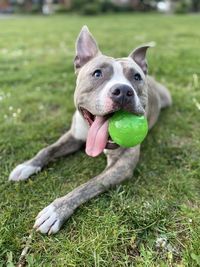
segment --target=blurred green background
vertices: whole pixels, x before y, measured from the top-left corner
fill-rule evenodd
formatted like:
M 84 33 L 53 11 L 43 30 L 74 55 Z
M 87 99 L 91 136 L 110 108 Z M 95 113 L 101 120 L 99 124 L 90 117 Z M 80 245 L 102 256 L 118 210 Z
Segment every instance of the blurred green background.
M 131 12 L 157 12 L 155 11 L 166 13 L 179 13 L 200 12 L 200 0 L 0 0 L 0 12 L 5 13 L 42 13 L 48 15 L 55 13 L 67 13 L 71 12 L 76 13 L 87 15 L 96 15 L 102 13 Z

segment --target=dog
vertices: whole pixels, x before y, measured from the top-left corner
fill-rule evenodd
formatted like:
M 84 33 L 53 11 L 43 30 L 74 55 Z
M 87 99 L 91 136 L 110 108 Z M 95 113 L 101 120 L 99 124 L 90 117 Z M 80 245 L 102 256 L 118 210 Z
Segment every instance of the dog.
M 107 158 L 107 165 L 104 171 L 92 179 L 76 188 L 71 192 L 64 196 L 56 199 L 39 213 L 33 227 L 42 233 L 52 234 L 58 232 L 65 220 L 69 218 L 80 205 L 131 177 L 139 159 L 140 149 L 140 145 L 130 148 L 126 148 L 120 147 L 111 140 L 108 133 L 108 118 L 115 112 L 122 109 L 139 116 L 143 115 L 147 118 L 149 130 L 153 127 L 157 120 L 160 112 L 162 108 L 169 107 L 172 103 L 171 95 L 166 88 L 151 77 L 147 75 L 148 69 L 146 57 L 146 53 L 151 44 L 144 45 L 137 48 L 127 57 L 117 59 L 103 55 L 99 49 L 97 43 L 87 27 L 84 25 L 76 41 L 76 55 L 74 61 L 75 72 L 77 76 L 76 87 L 74 95 L 74 101 L 76 109 L 74 113 L 70 130 L 62 136 L 53 144 L 43 149 L 33 158 L 17 166 L 10 174 L 9 180 L 16 181 L 28 179 L 31 175 L 39 172 L 50 162 L 60 157 L 68 155 L 77 151 L 86 143 L 86 153 L 90 156 L 95 157 L 104 152 Z

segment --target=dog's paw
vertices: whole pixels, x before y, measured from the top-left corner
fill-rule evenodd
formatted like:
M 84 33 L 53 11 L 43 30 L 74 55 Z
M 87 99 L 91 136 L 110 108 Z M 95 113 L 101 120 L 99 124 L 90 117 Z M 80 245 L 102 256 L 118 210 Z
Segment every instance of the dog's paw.
M 30 165 L 32 164 L 26 163 L 24 163 L 19 165 L 10 173 L 9 180 L 12 181 L 16 181 L 25 180 L 29 178 L 32 174 L 38 173 L 41 169 L 41 167 Z
M 64 220 L 61 218 L 60 217 L 58 212 L 56 212 L 56 208 L 53 204 L 53 203 L 43 209 L 38 215 L 36 218 L 35 224 L 34 224 L 33 228 L 35 228 L 37 232 L 38 231 L 45 234 L 46 233 L 48 233 L 48 235 L 55 233 L 57 233 L 62 225 Z

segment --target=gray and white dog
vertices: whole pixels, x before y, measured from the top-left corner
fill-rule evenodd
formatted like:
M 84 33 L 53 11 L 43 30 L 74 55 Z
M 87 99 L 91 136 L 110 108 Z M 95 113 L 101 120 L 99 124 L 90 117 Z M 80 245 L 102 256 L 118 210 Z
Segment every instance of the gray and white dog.
M 122 109 L 137 115 L 145 115 L 148 120 L 149 129 L 151 129 L 157 120 L 161 109 L 170 106 L 172 102 L 170 94 L 166 88 L 147 75 L 147 70 L 146 51 L 152 45 L 145 45 L 135 49 L 128 57 L 117 59 L 103 55 L 100 51 L 95 40 L 85 25 L 79 35 L 76 44 L 76 53 L 74 64 L 77 77 L 76 87 L 74 95 L 74 100 L 76 108 L 71 127 L 69 131 L 53 144 L 43 149 L 33 158 L 17 166 L 11 173 L 9 179 L 15 181 L 28 179 L 31 175 L 40 171 L 50 162 L 61 156 L 68 155 L 80 149 L 85 142 L 86 144 L 86 153 L 90 156 L 96 157 L 103 152 L 107 155 L 107 165 L 104 171 L 100 174 L 61 198 L 56 199 L 38 214 L 34 227 L 40 232 L 49 234 L 58 232 L 64 221 L 68 219 L 79 206 L 94 197 L 114 186 L 131 177 L 134 169 L 139 159 L 140 149 L 140 145 L 132 148 L 126 148 L 118 147 L 110 138 L 108 132 L 108 118 L 116 111 Z

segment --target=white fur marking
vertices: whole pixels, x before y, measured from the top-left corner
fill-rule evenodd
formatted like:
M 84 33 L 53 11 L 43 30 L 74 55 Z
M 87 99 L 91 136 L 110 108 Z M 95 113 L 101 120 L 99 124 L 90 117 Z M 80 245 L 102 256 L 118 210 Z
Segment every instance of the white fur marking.
M 102 106 L 104 106 L 106 97 L 107 97 L 109 92 L 110 88 L 116 84 L 122 84 L 127 85 L 131 87 L 135 94 L 135 98 L 136 104 L 137 106 L 139 104 L 139 100 L 137 95 L 131 83 L 130 82 L 125 76 L 123 72 L 123 68 L 120 62 L 115 61 L 117 62 L 114 62 L 112 66 L 113 66 L 113 70 L 114 72 L 112 78 L 108 82 L 102 91 L 100 97 L 100 102 Z M 137 64 L 134 64 L 137 66 L 133 66 L 139 71 Z M 140 71 L 141 73 L 141 70 Z
M 89 127 L 84 119 L 78 110 L 75 113 L 75 114 L 73 118 L 72 133 L 75 138 L 81 140 L 85 141 L 86 140 Z
M 62 224 L 62 222 L 59 218 L 58 214 L 56 212 L 56 207 L 52 204 L 51 204 L 45 208 L 40 212 L 36 218 L 36 221 L 33 227 L 34 228 L 35 228 L 42 233 L 47 233 L 49 234 L 58 232 Z
M 34 166 L 27 163 L 28 164 L 25 163 L 18 165 L 11 173 L 9 177 L 9 180 L 15 181 L 24 180 L 28 179 L 32 174 L 38 173 L 41 169 L 41 167 Z
M 60 227 L 61 226 L 59 221 L 56 221 L 52 226 L 48 233 L 49 235 L 52 234 L 57 233 L 59 231 Z
M 130 86 L 132 88 L 133 88 L 129 80 L 124 76 L 123 69 L 122 65 L 118 62 L 117 61 L 113 63 L 113 71 L 114 71 L 113 75 L 111 79 L 107 84 L 105 87 L 105 91 L 108 87 L 110 89 L 111 87 L 117 83 L 118 83 Z

